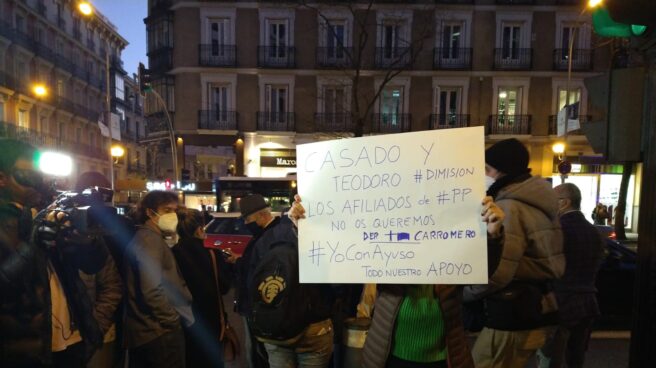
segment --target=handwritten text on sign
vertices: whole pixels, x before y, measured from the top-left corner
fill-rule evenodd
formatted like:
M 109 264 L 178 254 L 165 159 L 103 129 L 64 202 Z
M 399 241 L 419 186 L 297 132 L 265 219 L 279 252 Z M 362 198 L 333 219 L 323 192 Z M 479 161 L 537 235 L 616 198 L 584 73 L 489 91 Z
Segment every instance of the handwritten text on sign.
M 420 284 L 425 283 L 474 284 L 487 282 L 486 232 L 480 216 L 481 201 L 484 196 L 484 132 L 482 127 L 419 132 L 327 141 L 297 146 L 299 194 L 302 198 L 307 218 L 299 225 L 300 279 L 306 283 L 383 283 Z

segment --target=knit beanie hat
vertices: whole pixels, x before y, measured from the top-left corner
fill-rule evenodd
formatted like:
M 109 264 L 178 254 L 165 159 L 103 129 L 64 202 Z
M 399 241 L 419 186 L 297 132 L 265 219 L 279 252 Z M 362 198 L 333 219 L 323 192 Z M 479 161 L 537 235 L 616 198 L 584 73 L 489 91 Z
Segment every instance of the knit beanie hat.
M 529 154 L 527 149 L 521 142 L 514 138 L 510 138 L 496 143 L 485 151 L 485 160 L 486 164 L 507 175 L 517 175 L 531 172 L 528 168 L 529 160 Z
M 266 202 L 263 196 L 259 194 L 252 194 L 246 197 L 245 197 L 240 200 L 240 204 L 241 214 L 243 218 L 245 218 L 252 214 L 270 206 Z

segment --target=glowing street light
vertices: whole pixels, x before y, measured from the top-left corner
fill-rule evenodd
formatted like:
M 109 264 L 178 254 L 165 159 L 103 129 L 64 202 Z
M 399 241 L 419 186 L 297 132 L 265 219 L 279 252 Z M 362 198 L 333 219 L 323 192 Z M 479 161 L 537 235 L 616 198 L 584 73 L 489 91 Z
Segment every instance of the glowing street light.
M 90 3 L 85 1 L 81 1 L 78 5 L 78 9 L 83 15 L 88 16 L 92 14 L 93 12 L 93 8 Z
M 116 160 L 117 159 L 123 156 L 125 152 L 124 148 L 123 147 L 118 145 L 113 145 L 115 146 L 112 146 L 110 151 L 112 158 L 113 156 Z
M 587 6 L 590 8 L 594 8 L 598 6 L 602 5 L 604 0 L 589 0 Z
M 33 90 L 34 94 L 38 97 L 43 97 L 47 96 L 48 92 L 46 87 L 42 84 L 36 84 L 33 88 Z
M 553 143 L 552 150 L 555 154 L 562 155 L 565 151 L 565 144 L 561 142 L 559 142 L 554 144 Z

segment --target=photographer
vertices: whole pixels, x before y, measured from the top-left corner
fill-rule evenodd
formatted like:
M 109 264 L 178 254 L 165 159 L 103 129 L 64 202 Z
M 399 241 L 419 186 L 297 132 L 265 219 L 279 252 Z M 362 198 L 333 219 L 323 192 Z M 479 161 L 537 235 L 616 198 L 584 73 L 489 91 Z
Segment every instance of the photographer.
M 3 367 L 37 367 L 42 366 L 83 367 L 92 354 L 102 344 L 102 334 L 92 314 L 92 307 L 79 276 L 79 269 L 89 274 L 98 272 L 105 262 L 106 254 L 103 250 L 101 239 L 80 234 L 65 213 L 55 210 L 42 211 L 32 222 L 31 208 L 37 205 L 44 190 L 41 176 L 34 164 L 38 155 L 35 148 L 26 143 L 13 140 L 0 140 L 0 146 L 3 153 L 0 157 L 0 292 L 2 296 L 0 303 L 0 357 Z M 33 228 L 37 229 L 33 236 Z

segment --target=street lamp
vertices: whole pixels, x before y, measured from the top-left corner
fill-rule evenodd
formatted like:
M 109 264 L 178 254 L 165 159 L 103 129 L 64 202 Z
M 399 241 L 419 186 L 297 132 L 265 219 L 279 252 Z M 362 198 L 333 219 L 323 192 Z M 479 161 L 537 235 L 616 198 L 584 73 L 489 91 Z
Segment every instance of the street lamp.
M 92 14 L 93 13 L 93 9 L 90 3 L 86 1 L 81 1 L 78 5 L 78 9 L 83 15 L 88 16 Z
M 567 74 L 565 104 L 565 112 L 564 139 L 563 150 L 565 150 L 568 137 L 569 124 L 569 120 L 568 109 L 570 105 L 570 92 L 572 68 L 573 56 L 573 52 L 574 42 L 578 31 L 578 27 L 574 27 L 568 44 L 568 54 L 567 58 L 568 64 Z M 577 20 L 583 15 L 588 8 L 592 9 L 602 4 L 604 0 L 588 0 L 587 4 L 583 8 L 579 14 Z M 560 154 L 564 156 L 564 151 Z M 579 99 L 580 102 L 580 96 Z
M 118 163 L 118 159 L 124 155 L 125 151 L 123 147 L 119 145 L 116 145 L 112 146 L 110 151 L 111 155 L 114 159 L 114 163 Z
M 113 145 L 110 150 L 111 158 L 111 165 L 110 169 L 111 173 L 111 187 L 113 194 L 115 191 L 115 181 L 114 168 L 114 164 L 118 163 L 119 158 L 123 156 L 125 152 L 124 148 L 122 146 L 118 145 Z M 114 205 L 114 196 L 112 196 L 112 205 Z
M 105 91 L 106 95 L 105 104 L 105 122 L 110 125 L 110 144 L 112 143 L 113 137 L 111 133 L 111 113 L 110 80 L 109 43 L 106 39 L 105 61 Z M 93 15 L 94 9 L 90 3 L 86 1 L 82 1 L 78 3 L 78 10 L 84 17 L 91 18 Z M 114 154 L 113 156 L 115 145 L 109 150 L 112 154 L 110 157 L 110 165 L 112 189 L 114 191 Z M 119 157 L 120 157 L 124 154 L 121 153 Z
M 34 94 L 38 97 L 43 97 L 47 96 L 48 92 L 48 91 L 45 85 L 41 84 L 35 84 L 32 89 Z

